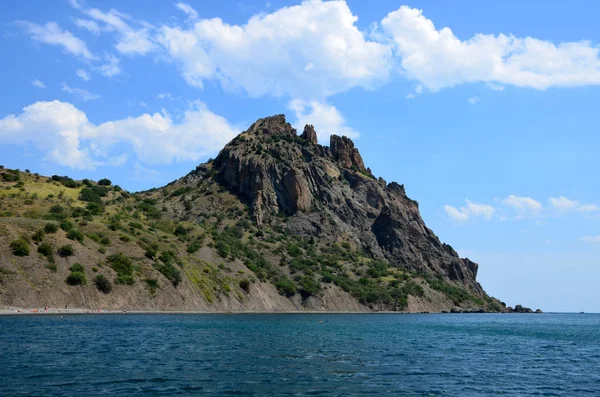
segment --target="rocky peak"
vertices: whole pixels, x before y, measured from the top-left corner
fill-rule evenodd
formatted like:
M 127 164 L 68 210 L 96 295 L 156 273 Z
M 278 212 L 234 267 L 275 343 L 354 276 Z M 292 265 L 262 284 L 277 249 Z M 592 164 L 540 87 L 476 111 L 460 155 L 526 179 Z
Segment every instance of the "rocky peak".
M 332 155 L 340 164 L 343 168 L 351 168 L 355 167 L 358 171 L 366 172 L 363 160 L 358 150 L 354 147 L 354 143 L 350 138 L 343 136 L 331 135 L 330 140 L 330 150 Z
M 258 120 L 250 126 L 251 127 L 245 132 L 251 134 L 261 133 L 275 135 L 296 135 L 296 131 L 287 121 L 286 123 L 285 115 L 279 114 L 280 115 L 269 116 L 271 117 L 262 118 Z
M 305 125 L 303 133 L 301 135 L 302 138 L 313 144 L 317 144 L 317 135 L 313 125 L 308 124 L 306 125 Z

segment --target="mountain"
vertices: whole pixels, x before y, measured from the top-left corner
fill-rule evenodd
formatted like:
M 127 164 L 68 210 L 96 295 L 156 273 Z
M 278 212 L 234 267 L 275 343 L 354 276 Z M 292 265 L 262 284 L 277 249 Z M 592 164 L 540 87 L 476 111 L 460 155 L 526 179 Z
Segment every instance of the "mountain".
M 360 311 L 383 310 L 419 312 L 426 311 L 507 311 L 503 303 L 487 295 L 476 279 L 478 265 L 468 259 L 461 259 L 451 246 L 440 241 L 421 219 L 418 203 L 407 196 L 403 185 L 375 177 L 349 138 L 332 135 L 328 147 L 318 144 L 315 129 L 309 124 L 299 136 L 282 114 L 260 119 L 226 145 L 216 158 L 200 165 L 187 175 L 163 187 L 132 194 L 104 179 L 97 182 L 54 176 L 48 178 L 15 170 L 1 169 L 0 204 L 0 306 L 18 307 L 63 306 L 100 309 L 210 311 Z

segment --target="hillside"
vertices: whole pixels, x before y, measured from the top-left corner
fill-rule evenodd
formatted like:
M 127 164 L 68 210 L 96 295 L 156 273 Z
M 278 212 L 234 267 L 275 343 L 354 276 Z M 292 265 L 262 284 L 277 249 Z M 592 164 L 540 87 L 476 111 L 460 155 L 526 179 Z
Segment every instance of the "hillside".
M 349 138 L 332 136 L 329 147 L 318 145 L 315 130 L 307 125 L 300 136 L 281 115 L 260 119 L 234 139 L 213 159 L 164 187 L 132 195 L 107 180 L 77 181 L 61 176 L 45 177 L 17 170 L 0 169 L 0 306 L 21 307 L 77 307 L 94 309 L 228 311 L 296 311 L 300 310 L 353 311 L 385 310 L 414 312 L 462 310 L 505 311 L 504 303 L 488 296 L 476 280 L 478 264 L 459 257 L 452 247 L 440 241 L 421 219 L 417 202 L 408 198 L 402 185 L 374 177 Z

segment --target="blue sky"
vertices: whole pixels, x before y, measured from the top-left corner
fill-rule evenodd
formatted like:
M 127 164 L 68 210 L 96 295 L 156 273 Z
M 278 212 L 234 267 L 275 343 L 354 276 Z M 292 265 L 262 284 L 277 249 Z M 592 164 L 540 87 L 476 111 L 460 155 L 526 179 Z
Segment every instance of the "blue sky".
M 504 1 L 500 2 L 379 1 L 375 2 L 270 1 L 170 2 L 68 0 L 51 2 L 34 1 L 5 3 L 0 18 L 0 89 L 0 163 L 8 167 L 92 179 L 108 178 L 132 191 L 163 185 L 217 154 L 223 145 L 257 118 L 283 112 L 294 126 L 313 123 L 324 145 L 332 133 L 350 135 L 375 175 L 405 184 L 409 196 L 419 201 L 422 214 L 429 227 L 461 253 L 480 263 L 479 280 L 487 291 L 513 306 L 518 303 L 550 311 L 600 311 L 600 197 L 597 185 L 597 154 L 600 148 L 597 105 L 600 101 L 600 34 L 596 21 L 600 6 L 597 2 Z

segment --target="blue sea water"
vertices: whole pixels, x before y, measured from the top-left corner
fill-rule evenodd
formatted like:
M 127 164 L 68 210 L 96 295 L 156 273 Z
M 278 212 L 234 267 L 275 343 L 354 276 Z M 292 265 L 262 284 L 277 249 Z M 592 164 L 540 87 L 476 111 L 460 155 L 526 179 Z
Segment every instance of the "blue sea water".
M 282 396 L 359 396 L 378 395 L 401 396 L 600 396 L 600 314 L 503 314 L 405 315 L 383 314 L 353 315 L 314 314 L 280 315 L 120 315 L 12 316 L 0 317 L 0 396 L 153 396 L 157 395 Z

